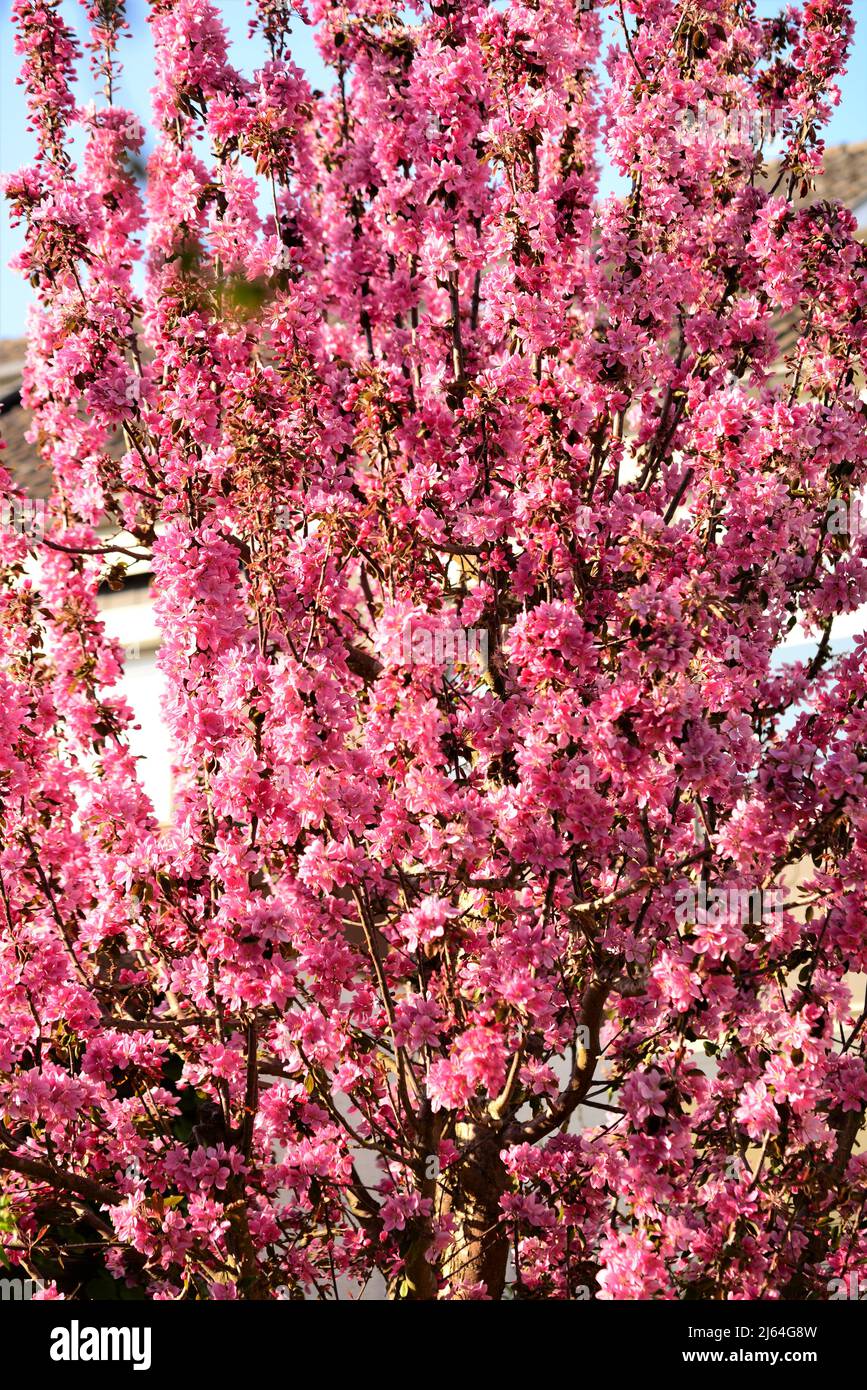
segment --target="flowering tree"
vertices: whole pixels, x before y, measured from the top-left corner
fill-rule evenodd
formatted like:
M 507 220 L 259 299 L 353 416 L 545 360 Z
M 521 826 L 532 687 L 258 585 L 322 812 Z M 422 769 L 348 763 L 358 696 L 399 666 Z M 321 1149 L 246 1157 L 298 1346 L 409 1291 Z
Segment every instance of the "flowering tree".
M 5 1257 L 69 1296 L 116 1281 L 156 1298 L 355 1297 L 378 1270 L 390 1298 L 825 1298 L 830 1280 L 867 1270 L 867 1157 L 858 1153 L 867 1086 L 855 974 L 865 970 L 867 640 L 835 657 L 832 622 L 867 599 L 867 548 L 856 527 L 831 526 L 867 479 L 865 409 L 858 396 L 865 338 L 865 253 L 846 208 L 805 201 L 852 30 L 845 0 L 811 0 L 771 23 L 747 0 L 638 0 L 590 9 L 575 0 L 256 2 L 251 13 L 271 56 L 252 76 L 233 67 L 219 13 L 207 0 L 149 0 L 157 70 L 152 147 L 141 179 L 139 122 L 118 104 L 122 0 L 87 0 L 87 49 L 103 95 L 85 106 L 75 94 L 81 52 L 55 0 L 15 0 L 14 15 L 38 157 L 5 185 L 27 240 L 17 264 L 35 288 L 24 395 L 55 484 L 43 533 L 0 536 L 0 1159 Z M 152 558 L 176 793 L 171 824 L 158 827 L 128 746 L 131 714 L 115 690 L 123 659 L 100 625 L 97 592 L 137 556 Z M 292 58 L 291 23 L 312 23 L 336 85 L 314 92 Z M 599 148 L 624 178 L 623 196 L 598 197 Z M 813 642 L 804 661 L 778 653 L 798 620 Z M 781 359 L 774 324 L 785 312 L 797 327 Z M 773 130 L 783 153 L 769 176 L 763 137 Z

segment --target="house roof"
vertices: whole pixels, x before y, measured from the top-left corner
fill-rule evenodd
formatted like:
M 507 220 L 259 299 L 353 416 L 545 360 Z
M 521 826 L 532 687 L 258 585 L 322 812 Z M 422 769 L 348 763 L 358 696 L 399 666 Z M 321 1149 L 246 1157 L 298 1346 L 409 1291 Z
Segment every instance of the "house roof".
M 814 187 L 803 196 L 796 190 L 793 200 L 796 206 L 803 207 L 821 201 L 840 201 L 855 212 L 858 219 L 858 238 L 863 241 L 867 238 L 867 141 L 846 144 L 826 149 L 824 157 L 824 172 L 816 179 Z M 780 357 L 784 358 L 796 345 L 803 316 L 797 308 L 776 319 L 776 334 Z M 777 165 L 771 164 L 764 181 L 771 187 L 776 176 Z
M 14 479 L 31 498 L 44 500 L 50 496 L 52 482 L 51 470 L 35 446 L 26 437 L 33 420 L 32 412 L 21 405 L 20 391 L 26 344 L 25 339 L 0 339 L 0 437 L 7 446 L 0 450 L 0 465 L 9 469 Z M 109 452 L 118 458 L 124 449 L 122 437 L 117 433 L 108 444 Z
M 816 187 L 803 198 L 795 200 L 801 205 L 822 199 L 838 200 L 854 211 L 867 201 L 867 140 L 854 144 L 846 144 L 829 148 L 825 153 L 823 174 L 816 180 Z M 867 209 L 863 210 L 861 226 L 867 223 Z
M 24 339 L 0 340 L 0 399 L 3 403 L 0 413 L 0 435 L 7 446 L 0 451 L 0 464 L 11 472 L 14 479 L 31 498 L 46 499 L 51 491 L 51 471 L 34 446 L 25 437 L 32 421 L 32 413 L 22 407 L 17 393 L 20 388 L 25 346 Z

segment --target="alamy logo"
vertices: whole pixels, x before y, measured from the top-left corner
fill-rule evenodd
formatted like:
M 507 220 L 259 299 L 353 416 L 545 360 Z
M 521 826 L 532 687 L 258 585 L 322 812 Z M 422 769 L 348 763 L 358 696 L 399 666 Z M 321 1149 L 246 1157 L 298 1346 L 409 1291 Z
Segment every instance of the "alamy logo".
M 35 1293 L 45 1287 L 42 1283 L 31 1278 L 10 1277 L 12 1278 L 0 1278 L 0 1301 L 28 1301 L 33 1299 Z
M 151 1367 L 151 1329 L 147 1327 L 81 1327 L 77 1319 L 72 1321 L 69 1327 L 55 1327 L 51 1333 L 50 1358 L 57 1362 L 76 1362 L 119 1361 L 132 1362 L 134 1371 L 147 1370 Z
M 838 1277 L 833 1278 L 827 1283 L 829 1299 L 835 1301 L 845 1300 L 860 1301 L 867 1301 L 867 1283 L 860 1280 L 858 1274 L 852 1270 L 846 1278 Z
M 726 110 L 700 99 L 696 111 L 688 110 L 682 111 L 676 121 L 676 128 L 685 146 L 701 144 L 705 146 L 746 144 L 755 149 L 760 148 L 766 141 L 773 140 L 776 134 L 776 122 L 774 113 L 760 110 Z
M 848 502 L 842 497 L 835 497 L 829 500 L 826 519 L 827 533 L 831 535 L 845 535 L 857 540 L 867 532 L 867 510 L 864 498 L 856 494 Z
M 420 664 L 437 667 L 452 668 L 457 665 L 467 666 L 474 663 L 483 671 L 488 670 L 488 631 L 480 628 L 430 628 L 407 623 L 398 637 L 394 637 L 384 646 L 383 653 L 387 661 L 400 665 Z
M 742 925 L 759 925 L 769 920 L 779 924 L 782 919 L 786 892 L 780 887 L 765 889 L 759 887 L 741 888 L 728 886 L 710 887 L 702 880 L 698 885 L 688 884 L 678 889 L 675 895 L 675 918 L 680 923 L 695 925 L 701 923 L 719 924 L 734 921 Z
M 9 530 L 25 536 L 41 538 L 44 534 L 47 510 L 47 502 L 37 499 L 23 498 L 3 501 L 0 505 L 0 527 L 5 530 Z

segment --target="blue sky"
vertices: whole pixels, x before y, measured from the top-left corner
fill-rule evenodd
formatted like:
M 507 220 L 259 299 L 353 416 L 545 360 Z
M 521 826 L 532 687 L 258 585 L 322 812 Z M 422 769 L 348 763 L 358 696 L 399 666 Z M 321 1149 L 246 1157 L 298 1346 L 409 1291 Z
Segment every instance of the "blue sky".
M 27 130 L 23 91 L 15 82 L 19 64 L 13 48 L 13 28 L 10 17 L 11 0 L 0 0 L 0 170 L 6 173 L 31 159 L 34 146 Z M 854 0 L 856 36 L 849 69 L 842 85 L 842 100 L 825 135 L 830 145 L 867 139 L 867 0 Z M 145 0 L 128 0 L 127 10 L 134 36 L 124 44 L 122 54 L 124 63 L 123 98 L 148 127 L 153 63 Z M 20 245 L 20 233 L 9 226 L 5 203 L 0 211 L 0 337 L 20 336 L 24 332 L 30 287 L 8 269 L 8 261 Z M 265 55 L 261 41 L 247 39 L 248 7 L 245 0 L 221 0 L 221 8 L 235 46 L 235 63 L 246 72 L 258 65 Z M 330 86 L 330 75 L 319 56 L 310 33 L 299 22 L 293 56 L 316 87 Z M 64 0 L 63 8 L 69 23 L 82 33 L 84 8 L 74 0 Z M 759 0 L 760 13 L 770 15 L 779 12 L 783 0 Z M 604 184 L 614 186 L 609 177 Z

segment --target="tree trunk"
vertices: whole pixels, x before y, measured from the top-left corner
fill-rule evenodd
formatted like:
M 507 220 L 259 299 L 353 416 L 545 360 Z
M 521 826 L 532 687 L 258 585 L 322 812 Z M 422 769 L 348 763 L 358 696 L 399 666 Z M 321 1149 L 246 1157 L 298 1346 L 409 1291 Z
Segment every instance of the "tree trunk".
M 509 1244 L 499 1200 L 509 1185 L 508 1176 L 500 1154 L 501 1134 L 477 1124 L 458 1125 L 456 1137 L 467 1150 L 466 1157 L 452 1169 L 444 1171 L 439 1186 L 441 1214 L 452 1212 L 455 1224 L 453 1240 L 443 1256 L 442 1273 L 449 1283 L 453 1298 L 460 1299 L 467 1286 L 483 1283 L 490 1299 L 501 1300 L 504 1291 L 509 1250 Z

